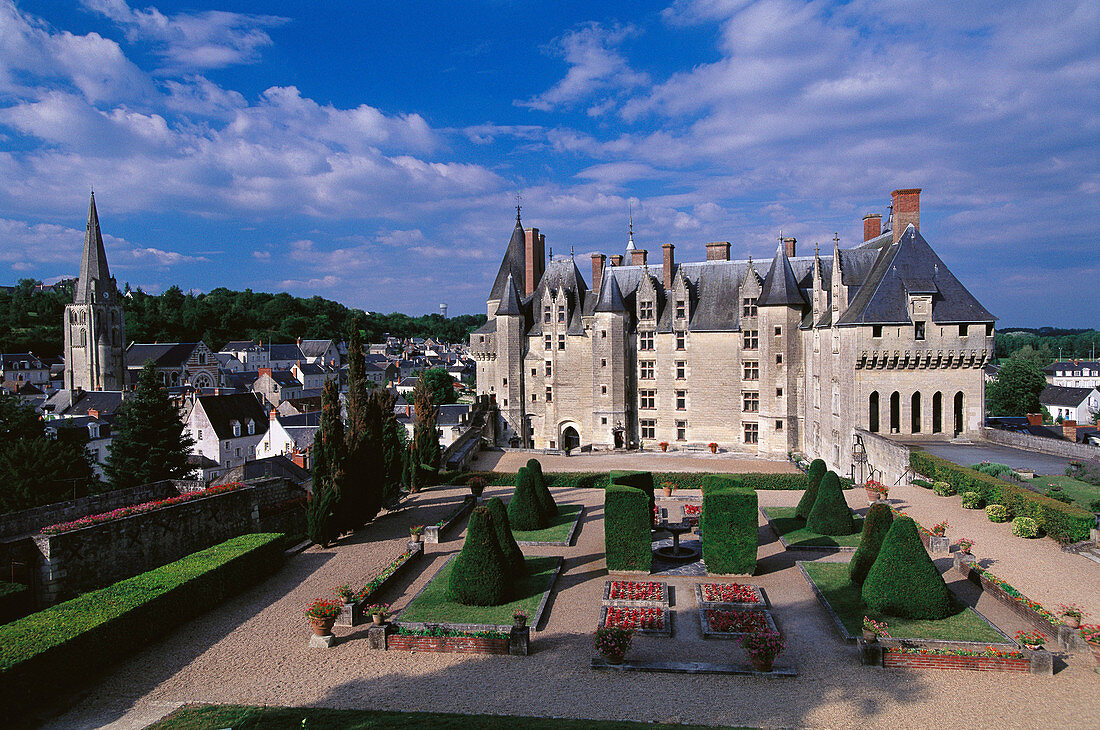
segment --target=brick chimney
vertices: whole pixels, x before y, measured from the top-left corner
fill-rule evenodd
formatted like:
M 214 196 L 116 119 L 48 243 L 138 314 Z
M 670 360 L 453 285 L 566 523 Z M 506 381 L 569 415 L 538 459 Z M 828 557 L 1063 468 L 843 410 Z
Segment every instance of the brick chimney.
M 631 265 L 641 266 L 647 264 L 647 259 L 648 251 L 644 249 L 633 249 L 631 252 Z
M 892 204 L 893 216 L 892 231 L 894 244 L 898 241 L 911 222 L 919 232 L 919 225 L 920 197 L 921 189 L 900 189 L 892 192 Z
M 259 367 L 258 370 L 258 377 L 265 375 L 272 377 L 272 367 Z
M 863 216 L 864 234 L 864 242 L 868 241 L 881 235 L 881 214 L 874 213 Z
M 276 409 L 272 408 L 269 413 L 269 421 L 274 422 L 277 420 L 278 414 Z
M 524 295 L 528 296 L 533 293 L 543 275 L 545 268 L 545 236 L 539 234 L 538 228 L 524 229 L 525 245 L 525 266 Z
M 603 274 L 606 260 L 606 255 L 597 253 L 591 255 L 592 265 L 592 291 L 597 293 L 601 290 Z
M 1028 424 L 1033 426 L 1042 425 L 1043 417 L 1041 413 L 1027 413 L 1026 416 Z
M 1077 420 L 1064 420 L 1062 426 L 1063 434 L 1064 438 L 1072 442 L 1076 442 L 1077 428 Z
M 623 262 L 623 255 L 619 254 L 610 256 L 610 266 L 621 266 Z
M 97 409 L 89 408 L 87 411 L 87 416 L 98 419 L 101 415 Z
M 707 256 L 707 261 L 730 261 L 730 242 L 712 242 L 706 244 Z
M 666 243 L 662 245 L 663 257 L 663 284 L 666 291 L 671 291 L 675 266 L 674 257 L 674 245 L 670 243 Z
M 783 240 L 785 254 L 788 258 L 792 258 L 796 256 L 796 237 L 785 237 Z

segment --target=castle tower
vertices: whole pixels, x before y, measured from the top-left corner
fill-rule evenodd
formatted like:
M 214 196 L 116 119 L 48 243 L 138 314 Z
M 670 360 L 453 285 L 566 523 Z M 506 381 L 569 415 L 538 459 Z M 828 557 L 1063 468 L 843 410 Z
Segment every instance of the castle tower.
M 67 389 L 82 388 L 86 390 L 123 390 L 125 386 L 124 333 L 124 321 L 121 297 L 114 279 L 109 272 L 93 193 L 91 197 L 79 277 L 75 287 L 73 304 L 67 305 L 64 316 L 65 373 L 64 384 Z

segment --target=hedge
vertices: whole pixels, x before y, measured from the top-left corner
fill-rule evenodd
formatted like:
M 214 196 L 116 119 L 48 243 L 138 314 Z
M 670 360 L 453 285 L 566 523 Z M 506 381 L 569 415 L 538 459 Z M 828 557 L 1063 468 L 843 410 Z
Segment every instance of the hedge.
M 718 473 L 652 472 L 654 484 L 659 486 L 669 481 L 678 489 L 702 489 L 705 481 L 712 476 L 723 476 L 737 479 L 743 486 L 759 490 L 805 490 L 807 486 L 807 475 L 799 473 L 748 473 L 736 474 Z M 563 488 L 602 489 L 609 485 L 609 475 L 605 472 L 545 472 L 548 488 L 555 489 Z M 467 472 L 448 481 L 453 484 L 464 484 L 474 477 L 484 477 L 488 486 L 514 486 L 516 474 L 501 472 Z M 854 486 L 850 479 L 840 477 L 841 488 L 847 490 Z
M 240 536 L 166 565 L 40 611 L 0 627 L 0 719 L 12 724 L 27 722 L 39 704 L 48 706 L 57 696 L 59 687 L 71 688 L 82 679 L 95 679 L 103 669 L 155 641 L 277 570 L 283 561 L 283 534 L 263 533 Z
M 615 484 L 634 487 L 646 493 L 649 507 L 649 513 L 655 522 L 655 490 L 653 474 L 647 471 L 625 471 L 611 470 L 609 476 L 611 484 Z
M 505 505 L 499 497 L 493 497 L 487 501 L 486 506 L 490 513 L 498 544 L 512 575 L 517 579 L 526 575 L 526 562 L 524 556 L 513 535 Z
M 849 574 L 851 582 L 860 585 L 864 582 L 867 574 L 877 558 L 886 535 L 894 519 L 894 513 L 888 504 L 880 501 L 870 506 L 864 522 L 860 542 L 849 564 Z
M 948 482 L 959 493 L 971 491 L 980 493 L 984 504 L 1003 504 L 1014 517 L 1031 517 L 1046 534 L 1062 543 L 1072 543 L 1088 539 L 1091 529 L 1096 523 L 1096 517 L 1086 510 L 1034 492 L 1022 485 L 1012 483 L 954 463 L 922 451 L 912 450 L 910 454 L 910 465 L 915 471 L 935 480 Z
M 703 558 L 709 574 L 753 574 L 756 569 L 758 538 L 758 499 L 755 491 L 740 485 L 737 479 L 711 477 L 708 487 L 704 489 L 702 514 L 700 522 Z
M 508 505 L 507 510 L 510 523 L 513 528 L 519 530 L 535 530 L 544 528 L 549 525 L 547 517 L 540 508 L 533 478 L 530 471 L 527 467 L 523 467 L 516 473 L 515 482 L 516 486 Z
M 650 571 L 652 563 L 651 530 L 652 514 L 645 492 L 638 488 L 622 485 L 610 485 L 604 491 L 604 532 L 606 564 L 609 571 Z
M 549 489 L 539 461 L 535 459 L 529 459 L 526 465 L 531 476 L 535 494 L 540 512 L 546 525 L 552 524 L 559 515 L 559 510 Z
M 814 459 L 811 463 L 807 472 L 806 489 L 799 501 L 796 508 L 796 515 L 803 519 L 808 519 L 815 503 L 821 482 L 828 470 L 825 462 L 821 459 Z
M 840 489 L 837 475 L 829 470 L 821 480 L 813 506 L 806 520 L 806 529 L 821 535 L 839 536 L 854 534 L 856 530 L 851 511 Z
M 29 609 L 30 595 L 27 586 L 16 583 L 0 582 L 0 624 L 6 623 L 27 613 Z
M 862 597 L 865 604 L 876 611 L 901 617 L 919 619 L 941 619 L 951 614 L 954 604 L 952 595 L 923 545 L 915 521 L 904 515 L 899 515 L 890 526 L 876 559 L 867 575 L 862 588 Z
M 500 605 L 508 600 L 513 581 L 512 571 L 500 547 L 490 511 L 487 507 L 481 506 L 473 511 L 468 525 L 466 538 L 449 576 L 447 598 L 464 605 L 483 606 Z

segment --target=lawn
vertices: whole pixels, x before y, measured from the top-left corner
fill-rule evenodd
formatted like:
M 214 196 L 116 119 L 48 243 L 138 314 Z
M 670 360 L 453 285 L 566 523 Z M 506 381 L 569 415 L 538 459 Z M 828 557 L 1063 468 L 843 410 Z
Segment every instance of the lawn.
M 838 536 L 821 535 L 806 529 L 804 520 L 796 516 L 796 507 L 769 507 L 765 510 L 773 525 L 789 546 L 802 547 L 858 547 L 860 540 L 863 523 L 863 518 L 853 514 L 855 531 L 852 535 Z
M 537 530 L 512 530 L 514 538 L 519 542 L 565 542 L 583 505 L 573 504 L 559 505 L 559 514 L 549 527 Z
M 309 707 L 295 708 L 204 705 L 190 705 L 182 707 L 152 726 L 148 730 L 210 730 L 218 728 L 231 728 L 235 730 L 399 730 L 418 730 L 429 727 L 435 730 L 466 730 L 474 727 L 489 730 L 507 730 L 521 726 L 527 730 L 639 730 L 656 727 L 673 727 L 685 730 L 704 730 L 702 725 L 672 725 L 619 721 L 578 720 L 498 715 L 463 715 L 459 714 L 326 709 Z
M 998 643 L 1003 643 L 1007 640 L 991 627 L 972 609 L 960 604 L 956 614 L 940 620 L 923 620 L 900 618 L 871 611 L 863 604 L 859 586 L 849 581 L 848 563 L 813 563 L 805 562 L 801 564 L 841 620 L 849 634 L 857 635 L 861 632 L 862 620 L 865 615 L 888 624 L 890 635 L 897 638 L 930 639 Z
M 1047 488 L 1054 486 L 1060 486 L 1065 494 L 1073 499 L 1075 504 L 1085 509 L 1090 509 L 1090 503 L 1094 500 L 1100 500 L 1100 486 L 1093 485 L 1064 475 L 1055 475 L 1051 476 L 1038 476 L 1030 481 L 1030 485 L 1041 493 L 1045 492 Z
M 448 581 L 455 560 L 449 561 L 432 579 L 422 593 L 414 599 L 396 619 L 401 622 L 512 625 L 513 609 L 521 608 L 529 615 L 532 625 L 542 597 L 550 588 L 559 560 L 556 556 L 546 557 L 526 557 L 528 575 L 516 585 L 514 601 L 496 606 L 467 606 L 447 599 Z

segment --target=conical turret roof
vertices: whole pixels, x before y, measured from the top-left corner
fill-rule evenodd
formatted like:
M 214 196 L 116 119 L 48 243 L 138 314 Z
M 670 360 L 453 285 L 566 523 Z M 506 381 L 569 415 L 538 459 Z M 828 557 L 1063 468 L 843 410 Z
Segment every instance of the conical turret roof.
M 93 301 L 94 295 L 92 281 L 99 281 L 98 291 L 102 291 L 111 279 L 101 234 L 99 221 L 93 192 L 90 199 L 89 210 L 79 277 L 74 294 L 74 303 L 89 303 Z
M 802 306 L 807 304 L 805 296 L 799 287 L 782 241 L 778 247 L 769 271 L 764 280 L 758 300 L 758 306 Z
M 496 316 L 507 315 L 519 315 L 523 312 L 520 307 L 518 294 L 511 274 L 509 273 L 506 278 Z
M 525 238 L 519 214 L 517 210 L 516 223 L 488 299 L 501 301 L 505 294 L 505 283 L 509 276 L 515 281 L 524 281 L 525 271 Z

